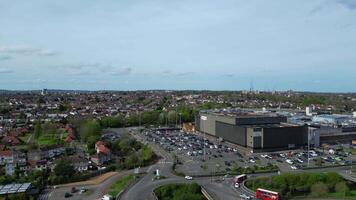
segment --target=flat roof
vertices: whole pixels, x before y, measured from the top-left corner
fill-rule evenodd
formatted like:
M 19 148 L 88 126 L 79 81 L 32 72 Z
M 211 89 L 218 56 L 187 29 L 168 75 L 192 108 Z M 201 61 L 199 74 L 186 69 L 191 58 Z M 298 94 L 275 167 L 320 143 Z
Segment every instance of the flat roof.
M 280 123 L 278 124 L 261 124 L 245 125 L 238 125 L 241 127 L 250 128 L 248 127 L 253 128 L 275 128 L 292 127 L 299 127 L 303 125 L 294 124 L 286 123 Z
M 14 184 L 0 185 L 0 195 L 11 194 L 19 193 L 23 193 L 27 191 L 27 190 L 31 188 L 31 183 L 23 183 L 21 184 Z
M 223 116 L 235 118 L 256 118 L 273 117 L 285 117 L 274 113 L 265 113 L 247 112 L 243 112 L 245 111 L 231 113 L 219 112 L 208 111 L 204 111 L 200 113 L 203 114 L 205 114 L 219 116 Z

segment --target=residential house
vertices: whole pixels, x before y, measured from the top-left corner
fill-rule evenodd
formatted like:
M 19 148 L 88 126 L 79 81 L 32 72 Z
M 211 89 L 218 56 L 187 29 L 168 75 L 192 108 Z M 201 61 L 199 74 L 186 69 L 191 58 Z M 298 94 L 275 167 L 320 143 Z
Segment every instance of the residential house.
M 16 146 L 21 144 L 20 138 L 19 140 L 16 136 L 8 135 L 6 136 L 5 136 L 1 139 L 1 143 L 5 145 L 12 146 Z
M 0 165 L 6 165 L 8 163 L 14 163 L 14 158 L 12 150 L 3 150 L 5 151 L 0 151 Z
M 74 169 L 77 171 L 81 172 L 89 170 L 90 161 L 86 159 L 76 155 L 74 155 L 72 156 L 66 157 L 65 160 L 73 165 Z
M 5 174 L 9 176 L 10 176 L 14 175 L 16 167 L 17 166 L 13 163 L 7 163 L 5 166 Z
M 96 154 L 97 155 L 92 158 L 93 162 L 99 165 L 103 165 L 108 163 L 112 159 L 111 154 L 111 153 L 110 149 L 106 147 L 104 142 L 102 141 L 97 141 L 95 145 Z

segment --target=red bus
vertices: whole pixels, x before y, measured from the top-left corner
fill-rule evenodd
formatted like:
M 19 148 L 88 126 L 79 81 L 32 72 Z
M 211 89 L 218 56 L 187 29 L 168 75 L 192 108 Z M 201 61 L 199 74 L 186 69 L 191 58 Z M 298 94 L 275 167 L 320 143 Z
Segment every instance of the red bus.
M 237 176 L 233 179 L 234 183 L 239 183 L 239 184 L 243 182 L 243 181 L 247 179 L 247 176 L 244 174 Z
M 256 198 L 262 200 L 280 200 L 281 198 L 279 193 L 277 192 L 272 191 L 259 188 L 256 191 Z

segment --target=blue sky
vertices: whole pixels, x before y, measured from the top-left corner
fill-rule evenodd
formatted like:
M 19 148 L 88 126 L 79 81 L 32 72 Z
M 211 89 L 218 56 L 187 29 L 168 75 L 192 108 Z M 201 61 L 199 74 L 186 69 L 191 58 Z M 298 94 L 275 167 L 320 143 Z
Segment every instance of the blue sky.
M 264 90 L 286 90 L 331 91 L 356 92 L 356 0 L 275 0 L 271 1 L 251 0 L 158 0 L 144 1 L 138 0 L 102 1 L 86 0 L 34 1 L 0 0 L 0 89 L 38 89 L 42 88 L 99 90 L 104 89 L 125 90 L 158 89 L 193 89 L 234 90 L 249 89 L 252 82 L 255 89 Z

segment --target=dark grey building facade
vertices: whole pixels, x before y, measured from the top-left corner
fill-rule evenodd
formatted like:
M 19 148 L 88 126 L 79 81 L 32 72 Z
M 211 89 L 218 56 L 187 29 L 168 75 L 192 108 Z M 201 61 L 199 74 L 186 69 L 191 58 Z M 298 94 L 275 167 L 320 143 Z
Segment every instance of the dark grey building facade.
M 291 148 L 306 145 L 307 141 L 308 127 L 304 126 L 287 123 L 287 118 L 283 116 L 264 114 L 247 113 L 235 114 L 225 114 L 205 112 L 201 112 L 196 119 L 196 130 L 200 131 L 238 145 L 254 149 L 272 149 Z

